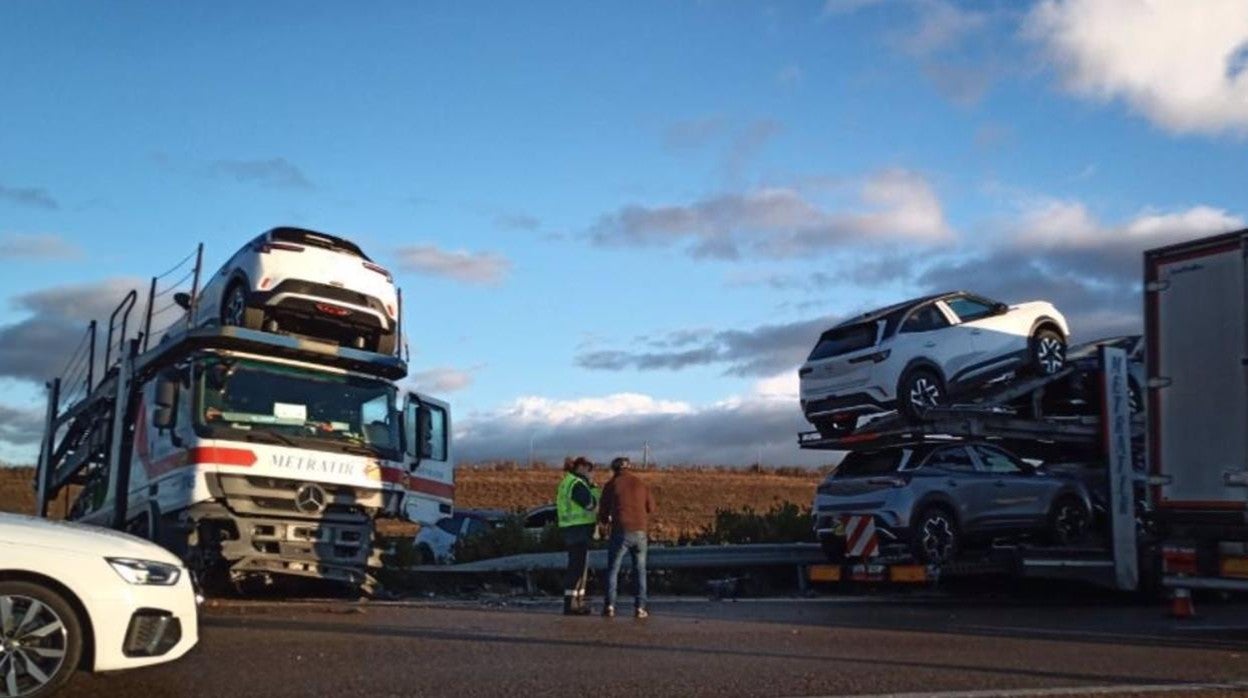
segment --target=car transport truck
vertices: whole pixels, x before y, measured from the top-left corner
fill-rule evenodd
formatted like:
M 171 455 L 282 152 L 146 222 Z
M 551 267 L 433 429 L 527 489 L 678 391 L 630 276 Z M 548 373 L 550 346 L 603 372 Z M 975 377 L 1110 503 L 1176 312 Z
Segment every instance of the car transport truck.
M 129 332 L 129 318 L 138 294 L 130 292 L 110 317 L 101 359 L 97 355 L 97 325 L 92 323 L 67 375 L 50 382 L 47 421 L 36 477 L 39 514 L 48 516 L 51 503 L 64 493 L 67 518 L 129 531 L 158 542 L 182 557 L 208 590 L 293 578 L 319 579 L 367 589 L 380 562 L 374 524 L 377 518 L 392 517 L 431 525 L 452 511 L 454 488 L 449 406 L 440 400 L 396 387 L 408 370 L 400 357 L 229 325 L 191 326 L 189 312 L 175 320 L 157 342 L 150 340 L 154 298 L 168 294 L 154 283 L 140 331 Z M 195 301 L 198 273 L 186 300 Z
M 849 433 L 832 436 L 814 431 L 798 435 L 802 448 L 873 454 L 920 444 L 957 445 L 997 444 L 1027 461 L 1074 474 L 1092 491 L 1098 526 L 1080 541 L 1046 541 L 1035 537 L 991 540 L 971 554 L 933 564 L 905 546 L 891 545 L 888 524 L 873 505 L 854 508 L 846 497 L 815 497 L 815 532 L 835 564 L 811 572 L 823 581 L 929 581 L 943 576 L 986 572 L 1081 580 L 1120 590 L 1207 589 L 1248 592 L 1248 229 L 1146 251 L 1143 256 L 1144 341 L 1105 340 L 1072 350 L 1098 359 L 1071 363 L 1055 374 L 1002 381 L 965 396 L 959 404 L 931 407 L 913 415 L 885 415 Z M 1011 492 L 1008 479 L 1037 480 L 1037 469 L 1022 466 L 1006 475 L 979 468 L 1001 493 Z M 854 485 L 880 488 L 903 486 L 909 479 L 890 472 Z M 832 475 L 822 487 L 834 495 L 845 489 Z M 1084 386 L 1074 404 L 1067 399 L 1071 383 Z M 954 506 L 949 527 L 957 533 L 961 524 Z

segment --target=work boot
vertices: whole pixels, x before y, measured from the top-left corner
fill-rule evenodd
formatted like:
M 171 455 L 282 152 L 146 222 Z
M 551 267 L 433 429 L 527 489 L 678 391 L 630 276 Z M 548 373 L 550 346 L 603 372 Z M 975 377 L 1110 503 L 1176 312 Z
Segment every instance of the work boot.
M 602 614 L 604 618 L 613 618 L 615 615 L 615 610 L 614 606 L 606 605 L 603 610 Z
M 576 608 L 576 597 L 574 596 L 565 594 L 564 599 L 563 615 L 578 615 Z
M 572 615 L 583 616 L 590 615 L 592 611 L 590 607 L 586 601 L 584 595 L 575 597 L 572 609 Z
M 646 619 L 649 615 L 647 611 L 644 607 L 637 607 L 635 610 L 635 617 L 638 619 Z

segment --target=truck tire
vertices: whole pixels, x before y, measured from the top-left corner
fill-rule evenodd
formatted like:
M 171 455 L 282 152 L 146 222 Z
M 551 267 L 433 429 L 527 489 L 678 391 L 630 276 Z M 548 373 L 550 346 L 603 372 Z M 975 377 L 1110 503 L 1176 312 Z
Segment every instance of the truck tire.
M 222 326 L 233 326 L 262 331 L 265 321 L 264 311 L 250 306 L 247 289 L 241 281 L 235 281 L 227 290 L 223 298 L 220 313 L 220 321 Z
M 912 420 L 919 419 L 922 409 L 943 405 L 946 399 L 945 387 L 937 374 L 929 368 L 914 368 L 904 374 L 898 384 L 897 393 L 898 410 L 904 416 Z
M 912 531 L 911 549 L 915 557 L 922 563 L 939 565 L 951 562 L 958 555 L 960 544 L 960 535 L 955 517 L 947 507 L 938 505 L 926 508 L 915 521 Z
M 1066 340 L 1056 331 L 1047 327 L 1038 330 L 1032 337 L 1029 342 L 1031 365 L 1032 370 L 1036 375 L 1047 376 L 1056 374 L 1065 367 L 1066 351 Z
M 34 614 L 30 620 L 6 631 L 0 626 L 0 666 L 7 670 L 0 675 L 0 681 L 12 680 L 16 683 L 18 696 L 33 698 L 52 695 L 70 679 L 80 664 L 85 643 L 83 621 L 69 601 L 58 592 L 43 584 L 21 581 L 0 581 L 0 600 L 19 623 L 32 609 Z M 5 641 L 21 641 L 20 646 L 8 651 L 4 649 Z

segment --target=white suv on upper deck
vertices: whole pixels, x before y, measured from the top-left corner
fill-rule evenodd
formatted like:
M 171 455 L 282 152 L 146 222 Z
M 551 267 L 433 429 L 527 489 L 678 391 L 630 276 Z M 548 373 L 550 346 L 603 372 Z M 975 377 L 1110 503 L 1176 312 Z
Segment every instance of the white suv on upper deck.
M 896 409 L 913 417 L 921 407 L 944 404 L 950 396 L 1021 369 L 1051 375 L 1063 369 L 1069 329 L 1064 317 L 1048 302 L 1038 301 L 1009 305 L 964 292 L 953 292 L 911 300 L 854 317 L 824 332 L 799 372 L 801 405 L 806 418 L 826 437 L 852 431 L 860 416 Z
M 390 272 L 370 260 L 356 244 L 335 236 L 300 228 L 282 227 L 269 230 L 242 247 L 205 284 L 196 303 L 192 325 L 222 324 L 306 336 L 393 356 L 398 348 L 398 294 Z

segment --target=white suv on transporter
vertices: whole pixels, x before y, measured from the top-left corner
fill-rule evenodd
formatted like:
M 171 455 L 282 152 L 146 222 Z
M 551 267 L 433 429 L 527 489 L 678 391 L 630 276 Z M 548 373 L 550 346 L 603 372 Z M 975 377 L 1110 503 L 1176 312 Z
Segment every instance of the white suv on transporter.
M 1021 370 L 1049 376 L 1063 369 L 1069 329 L 1064 317 L 1048 302 L 1038 301 L 1009 305 L 964 292 L 953 292 L 911 300 L 851 318 L 824 332 L 799 372 L 801 405 L 805 416 L 826 438 L 853 431 L 860 416 L 896 410 L 914 418 L 923 407 L 944 404 L 951 395 Z
M 390 272 L 370 260 L 356 244 L 335 236 L 300 228 L 282 227 L 269 230 L 242 247 L 205 283 L 196 303 L 193 326 L 217 324 L 306 336 L 387 355 L 396 355 L 398 339 L 398 294 Z

